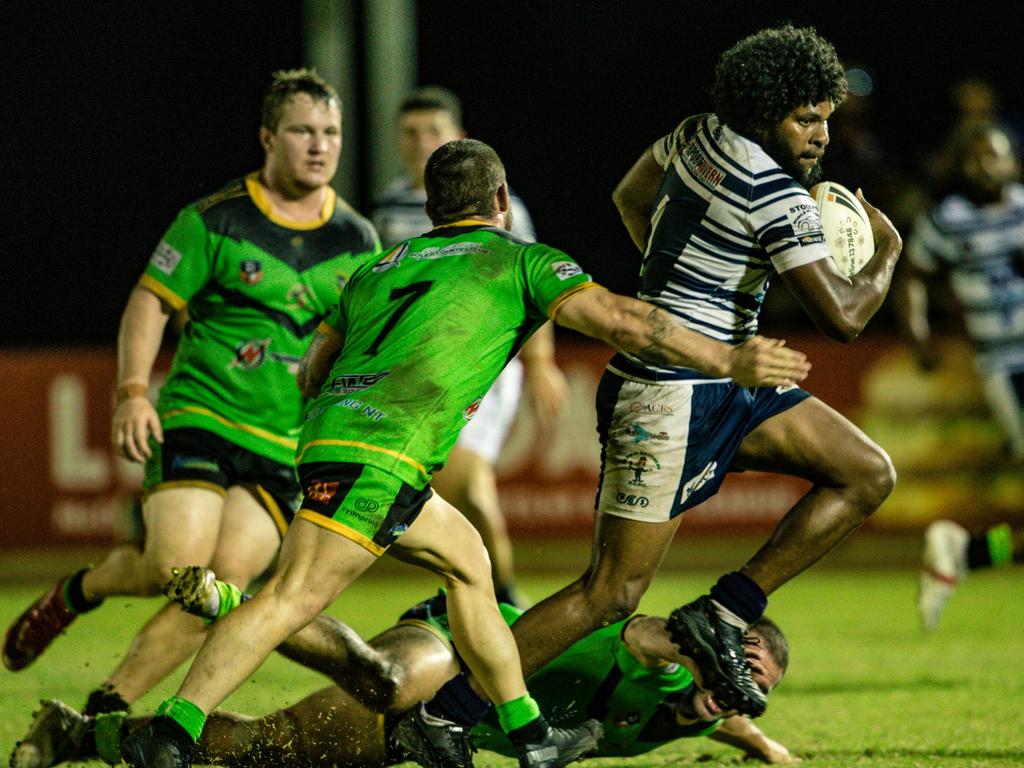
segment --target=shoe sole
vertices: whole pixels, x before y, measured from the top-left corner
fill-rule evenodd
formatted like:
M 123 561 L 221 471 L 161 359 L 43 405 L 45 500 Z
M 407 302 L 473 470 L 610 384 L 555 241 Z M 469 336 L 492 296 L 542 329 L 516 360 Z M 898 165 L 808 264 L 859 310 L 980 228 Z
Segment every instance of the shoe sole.
M 194 566 L 190 566 L 182 569 L 174 569 L 172 578 L 165 587 L 164 592 L 167 597 L 180 605 L 186 612 L 201 615 L 202 607 L 215 587 L 215 578 L 212 572 L 205 568 Z

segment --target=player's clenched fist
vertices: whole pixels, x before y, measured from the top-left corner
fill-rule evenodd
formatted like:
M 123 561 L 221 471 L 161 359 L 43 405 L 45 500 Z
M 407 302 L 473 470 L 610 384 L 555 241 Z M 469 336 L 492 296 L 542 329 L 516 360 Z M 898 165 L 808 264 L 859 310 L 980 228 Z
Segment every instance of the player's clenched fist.
M 150 434 L 158 442 L 163 443 L 162 426 L 154 408 L 146 396 L 139 395 L 126 398 L 118 404 L 112 419 L 112 442 L 117 452 L 133 462 L 143 463 L 153 454 L 149 444 Z

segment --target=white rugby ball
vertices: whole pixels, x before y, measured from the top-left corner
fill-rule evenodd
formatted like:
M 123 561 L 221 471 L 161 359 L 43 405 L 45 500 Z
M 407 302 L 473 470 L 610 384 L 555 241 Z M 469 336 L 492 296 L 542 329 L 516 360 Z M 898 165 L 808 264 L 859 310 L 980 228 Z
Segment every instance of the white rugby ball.
M 819 208 L 825 241 L 839 272 L 849 279 L 856 275 L 872 257 L 875 249 L 871 225 L 864 207 L 853 193 L 838 183 L 826 181 L 814 186 L 810 191 Z

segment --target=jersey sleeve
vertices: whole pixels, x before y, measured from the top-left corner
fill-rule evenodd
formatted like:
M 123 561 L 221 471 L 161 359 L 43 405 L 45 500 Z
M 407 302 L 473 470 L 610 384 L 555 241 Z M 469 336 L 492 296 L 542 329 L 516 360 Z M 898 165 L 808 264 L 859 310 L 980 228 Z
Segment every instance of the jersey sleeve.
M 527 296 L 539 313 L 549 318 L 554 317 L 559 307 L 571 296 L 579 292 L 596 286 L 589 275 L 569 256 L 560 250 L 537 243 L 529 246 L 524 250 L 523 258 L 524 278 Z
M 208 282 L 212 269 L 212 257 L 209 246 L 208 230 L 197 210 L 190 206 L 181 211 L 156 247 L 138 284 L 154 293 L 176 310 L 180 310 Z
M 912 234 L 907 244 L 906 253 L 907 257 L 914 266 L 927 273 L 934 274 L 938 272 L 954 258 L 957 246 L 941 231 L 930 214 L 919 217 L 913 228 Z
M 684 125 L 686 121 L 683 121 L 670 133 L 662 137 L 651 146 L 652 153 L 655 160 L 663 169 L 667 168 L 673 149 L 681 138 Z
M 749 211 L 750 225 L 758 241 L 779 273 L 830 257 L 821 221 L 819 208 L 808 192 L 792 182 L 782 195 L 769 191 L 765 197 L 758 197 L 758 187 L 752 187 L 752 201 Z

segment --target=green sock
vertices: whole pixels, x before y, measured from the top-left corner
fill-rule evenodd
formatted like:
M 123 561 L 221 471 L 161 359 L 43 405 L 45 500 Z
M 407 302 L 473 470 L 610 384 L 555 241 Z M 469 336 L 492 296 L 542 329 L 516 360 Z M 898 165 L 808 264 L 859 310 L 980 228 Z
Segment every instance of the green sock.
M 164 716 L 173 720 L 189 734 L 193 741 L 197 741 L 203 730 L 205 724 L 206 714 L 197 706 L 184 698 L 173 696 L 163 702 L 156 711 L 157 716 Z
M 243 592 L 236 585 L 218 580 L 214 583 L 220 597 L 219 606 L 216 612 L 216 620 L 223 618 L 226 614 L 238 607 L 246 598 Z
M 124 711 L 103 713 L 96 716 L 94 722 L 94 740 L 98 756 L 110 765 L 117 765 L 121 763 L 121 727 L 128 713 Z
M 1009 524 L 1003 523 L 988 530 L 985 535 L 991 561 L 994 567 L 1009 565 L 1013 559 L 1013 546 L 1011 528 Z
M 540 708 L 528 692 L 521 697 L 501 704 L 495 707 L 502 729 L 506 734 L 519 729 L 537 719 L 540 715 Z

